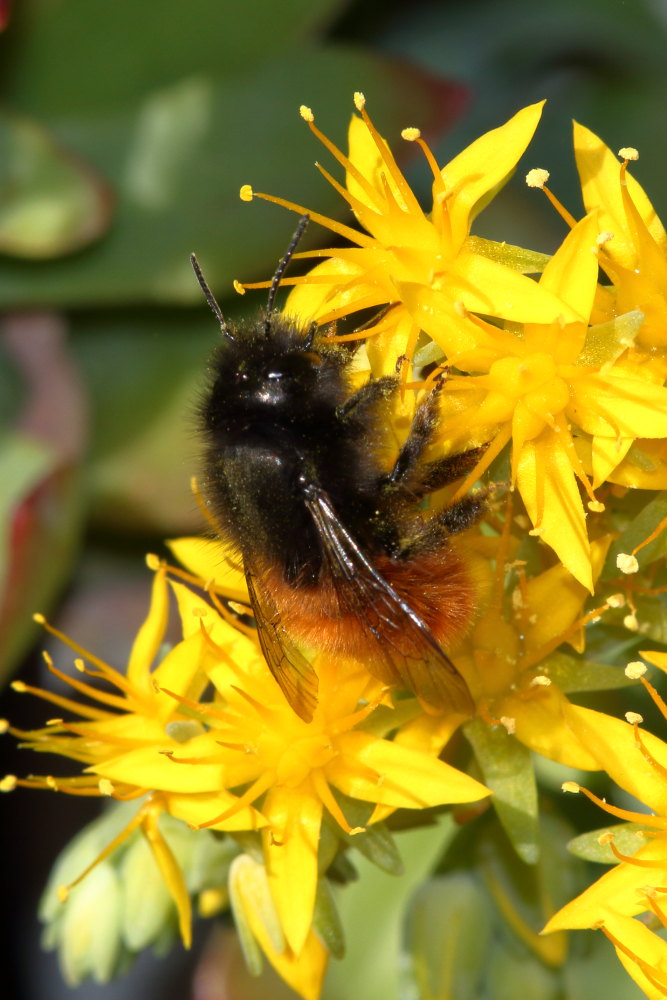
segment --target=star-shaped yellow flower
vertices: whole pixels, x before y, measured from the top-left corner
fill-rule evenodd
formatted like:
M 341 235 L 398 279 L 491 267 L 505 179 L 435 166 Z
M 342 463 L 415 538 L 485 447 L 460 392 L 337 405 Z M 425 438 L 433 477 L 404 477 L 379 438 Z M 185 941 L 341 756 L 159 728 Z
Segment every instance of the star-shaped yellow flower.
M 383 363 L 394 367 L 398 355 L 412 356 L 421 329 L 430 335 L 449 356 L 475 344 L 478 334 L 467 313 L 479 313 L 515 322 L 553 322 L 559 317 L 575 320 L 573 311 L 547 288 L 539 286 L 515 268 L 510 248 L 469 237 L 474 218 L 509 177 L 534 134 L 544 102 L 527 107 L 502 126 L 480 137 L 440 170 L 416 128 L 404 129 L 403 138 L 420 143 L 433 174 L 433 202 L 430 214 L 423 211 L 398 166 L 385 140 L 379 135 L 365 109 L 364 95 L 357 94 L 354 101 L 359 115 L 352 118 L 349 133 L 349 155 L 342 154 L 316 126 L 311 109 L 300 110 L 313 132 L 346 171 L 346 186 L 342 186 L 320 166 L 320 170 L 351 207 L 364 232 L 277 197 L 254 192 L 249 185 L 242 188 L 241 197 L 249 201 L 255 195 L 305 214 L 351 242 L 352 246 L 304 253 L 295 256 L 327 259 L 304 277 L 283 279 L 283 284 L 296 284 L 285 309 L 309 322 L 316 319 L 321 325 L 365 308 L 389 306 L 389 311 L 363 330 L 365 338 L 381 335 Z
M 623 965 L 649 997 L 661 1000 L 667 995 L 667 942 L 653 930 L 667 927 L 667 910 L 664 904 L 667 872 L 667 743 L 638 727 L 642 718 L 628 712 L 627 723 L 589 710 L 569 706 L 566 713 L 567 724 L 579 738 L 588 742 L 592 754 L 619 785 L 653 810 L 649 813 L 617 808 L 571 782 L 564 785 L 565 791 L 583 791 L 609 813 L 621 819 L 641 825 L 636 854 L 624 854 L 615 846 L 613 829 L 600 837 L 600 843 L 609 845 L 619 863 L 555 915 L 546 926 L 545 932 L 574 928 L 600 928 L 612 942 Z M 642 657 L 667 670 L 667 654 L 643 652 Z M 643 681 L 666 719 L 667 708 L 653 686 Z M 637 662 L 627 666 L 632 676 L 641 676 L 645 666 Z M 648 923 L 635 919 L 641 913 L 649 916 Z

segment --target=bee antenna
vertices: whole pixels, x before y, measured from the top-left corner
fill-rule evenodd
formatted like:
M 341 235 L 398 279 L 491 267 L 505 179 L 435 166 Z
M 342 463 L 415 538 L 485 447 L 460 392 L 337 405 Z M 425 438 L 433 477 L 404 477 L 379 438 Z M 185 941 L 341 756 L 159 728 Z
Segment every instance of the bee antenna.
M 198 282 L 211 309 L 218 321 L 221 331 L 226 338 L 233 341 L 234 338 L 229 329 L 219 305 L 207 283 L 195 254 L 191 252 L 190 257 L 190 261 Z
M 304 214 L 301 218 L 288 247 L 280 261 L 274 274 L 269 291 L 264 327 L 265 335 L 270 334 L 270 328 L 271 316 L 274 309 L 274 305 L 275 297 L 284 273 L 292 257 L 310 219 L 309 215 Z

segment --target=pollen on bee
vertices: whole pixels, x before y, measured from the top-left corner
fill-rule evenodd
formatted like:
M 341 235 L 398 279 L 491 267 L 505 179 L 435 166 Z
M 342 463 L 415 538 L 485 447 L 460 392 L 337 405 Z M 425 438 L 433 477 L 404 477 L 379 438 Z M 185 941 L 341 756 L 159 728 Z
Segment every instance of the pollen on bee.
M 543 168 L 532 168 L 527 174 L 525 179 L 527 186 L 537 188 L 543 188 L 548 181 L 550 176 L 549 171 Z
M 638 572 L 639 566 L 636 556 L 626 553 L 619 553 L 616 558 L 616 566 L 623 574 L 630 575 Z
M 248 184 L 244 184 L 240 189 L 240 198 L 242 201 L 249 202 L 253 200 L 254 194 L 252 186 Z

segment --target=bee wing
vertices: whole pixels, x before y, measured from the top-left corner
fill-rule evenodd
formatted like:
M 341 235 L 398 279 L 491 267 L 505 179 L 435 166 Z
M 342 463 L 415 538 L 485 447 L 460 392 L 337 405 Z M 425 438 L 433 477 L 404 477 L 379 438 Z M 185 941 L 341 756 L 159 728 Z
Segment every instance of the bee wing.
M 291 641 L 281 624 L 279 613 L 268 596 L 261 587 L 261 575 L 246 564 L 246 579 L 249 593 L 254 612 L 257 631 L 261 649 L 271 672 L 293 710 L 306 722 L 311 722 L 317 704 L 318 680 L 316 672 L 312 666 Z
M 428 704 L 435 707 L 470 713 L 474 706 L 467 684 L 419 615 L 400 596 L 368 559 L 337 516 L 327 494 L 316 486 L 308 486 L 305 501 L 315 523 L 341 606 L 353 614 L 377 643 L 379 656 L 377 663 L 368 666 L 384 683 L 405 685 Z

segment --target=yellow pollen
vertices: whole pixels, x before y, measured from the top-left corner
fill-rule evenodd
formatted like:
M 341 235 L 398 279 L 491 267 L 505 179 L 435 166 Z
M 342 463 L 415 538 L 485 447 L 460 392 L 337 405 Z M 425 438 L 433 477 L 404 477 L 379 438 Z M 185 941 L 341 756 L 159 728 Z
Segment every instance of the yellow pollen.
M 112 783 L 109 779 L 105 778 L 101 778 L 97 785 L 101 795 L 106 796 L 112 796 L 114 791 L 114 787 Z
M 590 511 L 596 513 L 600 513 L 605 511 L 605 506 L 602 502 L 595 500 L 590 500 L 587 505 Z
M 637 161 L 639 158 L 639 153 L 637 149 L 633 147 L 623 147 L 618 150 L 618 156 L 622 159 L 628 161 Z
M 27 689 L 27 685 L 22 681 L 16 680 L 11 683 L 11 687 L 15 692 L 20 693 L 25 693 Z
M 246 184 L 241 187 L 239 194 L 242 201 L 249 202 L 253 200 L 254 195 L 253 190 L 251 185 Z
M 613 834 L 609 831 L 606 831 L 597 838 L 598 845 L 604 846 L 612 842 L 614 838 Z
M 364 94 L 361 92 L 354 92 L 354 104 L 357 110 L 361 112 L 364 109 L 366 101 Z
M 598 246 L 602 246 L 614 238 L 614 233 L 610 231 L 604 231 L 599 234 L 597 238 L 597 242 Z
M 405 140 L 411 142 L 416 140 L 421 137 L 421 132 L 418 128 L 412 127 L 405 127 L 401 132 L 401 137 Z
M 633 632 L 637 632 L 639 629 L 639 625 L 638 620 L 635 614 L 632 613 L 624 617 L 623 622 L 624 627 Z
M 8 792 L 12 791 L 16 788 L 17 784 L 17 779 L 15 775 L 7 775 L 0 780 L 0 792 Z
M 75 668 L 79 673 L 85 673 L 85 666 L 83 661 L 79 658 L 75 658 L 74 663 Z
M 562 783 L 561 787 L 563 792 L 575 793 L 579 793 L 581 789 L 579 784 L 573 781 L 567 781 Z
M 501 716 L 499 720 L 500 723 L 505 729 L 509 735 L 513 735 L 516 730 L 516 721 L 513 717 Z
M 69 888 L 64 885 L 57 887 L 57 894 L 60 902 L 65 903 L 69 896 Z
M 548 182 L 550 175 L 548 170 L 541 168 L 533 168 L 528 173 L 525 178 L 527 186 L 535 188 L 542 188 Z
M 37 623 L 42 625 L 46 624 L 46 619 L 44 615 L 40 613 L 34 613 L 33 616 L 33 621 Z
M 626 721 L 631 725 L 643 723 L 644 719 L 640 714 L 633 711 L 629 711 L 625 713 Z
M 315 119 L 313 112 L 311 108 L 305 105 L 301 105 L 299 109 L 299 113 L 303 120 L 309 123 L 313 123 Z
M 624 672 L 629 679 L 638 679 L 647 672 L 647 666 L 641 661 L 631 661 L 626 666 Z
M 9 728 L 9 721 L 6 719 L 0 719 L 0 734 L 3 734 L 7 732 Z
M 530 684 L 531 687 L 547 687 L 551 685 L 552 681 L 548 676 L 544 675 L 537 675 L 531 679 Z
M 607 603 L 610 608 L 623 608 L 626 602 L 625 595 L 621 593 L 615 593 L 617 594 L 610 595 L 607 599 Z
M 158 556 L 154 554 L 148 553 L 145 560 L 148 568 L 155 572 L 160 568 L 160 560 Z
M 635 556 L 627 553 L 618 553 L 616 560 L 616 567 L 624 574 L 628 575 L 638 572 L 639 566 L 638 562 Z
M 233 287 L 236 292 L 240 295 L 245 295 L 246 291 L 243 285 L 235 278 L 233 282 Z
M 64 722 L 63 718 L 53 718 L 46 721 L 46 725 L 51 727 L 60 725 Z
M 56 780 L 53 776 L 47 776 L 45 780 L 46 786 L 53 790 L 57 792 L 58 788 Z

